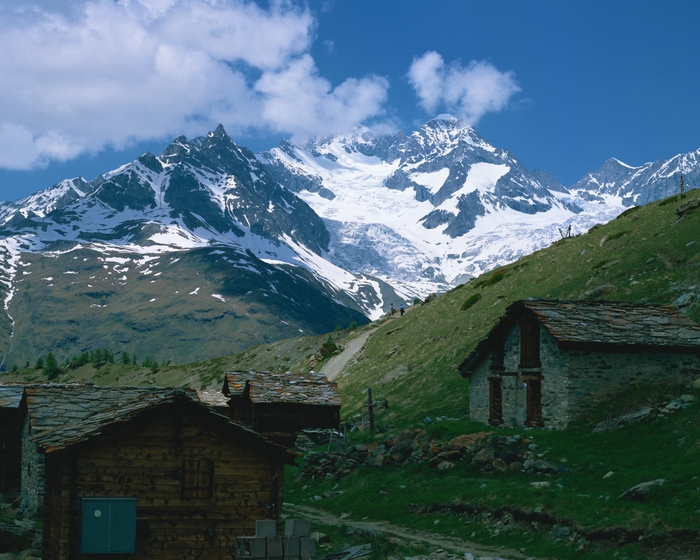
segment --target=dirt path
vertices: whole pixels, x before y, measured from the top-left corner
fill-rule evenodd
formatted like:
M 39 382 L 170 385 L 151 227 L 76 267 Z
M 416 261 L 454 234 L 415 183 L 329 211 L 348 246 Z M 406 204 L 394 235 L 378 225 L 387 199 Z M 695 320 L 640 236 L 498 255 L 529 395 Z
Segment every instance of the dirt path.
M 488 548 L 480 544 L 428 532 L 416 531 L 402 527 L 393 525 L 387 522 L 353 521 L 348 518 L 342 519 L 323 511 L 307 506 L 286 503 L 282 506 L 286 513 L 330 526 L 343 525 L 356 528 L 368 528 L 381 533 L 411 542 L 425 542 L 453 553 L 464 553 L 469 552 L 478 557 L 485 557 L 509 559 L 524 559 L 539 560 L 531 556 L 527 556 L 515 550 L 503 548 Z
M 354 338 L 346 342 L 345 349 L 341 353 L 330 358 L 327 363 L 323 366 L 319 372 L 325 375 L 330 380 L 334 380 L 345 368 L 349 362 L 362 348 L 370 335 L 378 329 L 374 328 L 363 333 Z

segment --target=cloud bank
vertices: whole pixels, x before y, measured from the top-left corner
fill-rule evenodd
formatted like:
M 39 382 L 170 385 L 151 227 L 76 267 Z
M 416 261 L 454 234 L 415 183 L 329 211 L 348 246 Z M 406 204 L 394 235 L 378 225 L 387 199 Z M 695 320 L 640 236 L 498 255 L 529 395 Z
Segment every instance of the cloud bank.
M 414 58 L 408 73 L 408 80 L 415 90 L 421 106 L 429 113 L 435 113 L 442 109 L 455 115 L 467 126 L 474 126 L 485 113 L 499 111 L 505 107 L 512 96 L 521 89 L 516 83 L 514 73 L 509 71 L 501 72 L 486 61 L 472 61 L 465 67 L 456 62 L 446 65 L 441 55 L 434 51 L 429 51 L 420 57 Z
M 309 11 L 279 0 L 266 10 L 249 0 L 39 0 L 7 0 L 0 10 L 0 168 L 27 169 L 53 161 L 64 161 L 87 152 L 97 152 L 109 145 L 117 150 L 138 141 L 184 134 L 191 137 L 212 129 L 222 122 L 231 134 L 240 134 L 261 129 L 298 138 L 344 132 L 361 121 L 383 114 L 389 85 L 384 77 L 349 78 L 335 87 L 321 75 L 309 54 L 316 23 Z

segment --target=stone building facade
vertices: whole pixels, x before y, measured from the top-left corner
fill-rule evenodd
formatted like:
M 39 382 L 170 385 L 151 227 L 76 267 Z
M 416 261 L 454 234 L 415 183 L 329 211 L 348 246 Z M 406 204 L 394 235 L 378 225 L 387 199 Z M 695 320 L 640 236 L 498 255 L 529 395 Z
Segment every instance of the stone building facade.
M 630 385 L 658 383 L 690 383 L 700 375 L 700 326 L 682 316 L 677 309 L 669 306 L 639 305 L 624 303 L 576 301 L 525 300 L 513 303 L 489 334 L 460 366 L 462 376 L 470 379 L 470 418 L 495 425 L 514 426 L 536 426 L 560 429 L 598 402 L 600 398 Z

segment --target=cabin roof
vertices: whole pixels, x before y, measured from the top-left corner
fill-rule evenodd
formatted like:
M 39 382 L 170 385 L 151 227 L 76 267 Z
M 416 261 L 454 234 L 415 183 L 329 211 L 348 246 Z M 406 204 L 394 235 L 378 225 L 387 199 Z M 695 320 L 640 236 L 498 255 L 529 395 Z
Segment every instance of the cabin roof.
M 215 422 L 224 430 L 232 431 L 255 442 L 276 454 L 288 455 L 285 460 L 291 463 L 295 458 L 283 447 L 267 440 L 254 431 L 231 421 L 201 401 L 196 391 L 190 389 L 153 387 L 101 387 L 72 384 L 68 386 L 37 386 L 27 388 L 25 399 L 30 420 L 34 417 L 33 441 L 46 453 L 62 450 L 101 435 L 107 430 L 133 421 L 146 413 L 167 405 L 179 402 L 194 408 Z M 55 418 L 63 423 L 45 422 L 52 411 L 56 414 Z
M 247 393 L 251 401 L 255 404 L 284 403 L 292 403 L 323 406 L 342 406 L 342 400 L 336 383 L 328 380 L 325 375 L 316 373 L 300 374 L 288 372 L 284 373 L 240 371 L 230 371 L 225 374 L 224 386 L 221 393 L 233 397 L 242 396 Z
M 24 385 L 16 384 L 0 384 L 0 408 L 9 409 L 17 409 L 19 407 L 24 389 Z
M 134 403 L 153 403 L 164 397 L 174 390 L 161 387 L 126 387 L 96 386 L 90 383 L 51 383 L 29 385 L 25 387 L 25 404 L 30 426 L 34 435 L 46 430 L 68 425 L 84 420 L 104 411 L 118 409 Z
M 486 337 L 479 342 L 475 349 L 458 368 L 465 377 L 497 340 L 529 311 L 533 314 L 561 346 L 587 345 L 610 349 L 652 349 L 664 351 L 700 352 L 700 325 L 683 316 L 676 306 L 599 301 L 530 299 L 517 301 L 510 305 Z

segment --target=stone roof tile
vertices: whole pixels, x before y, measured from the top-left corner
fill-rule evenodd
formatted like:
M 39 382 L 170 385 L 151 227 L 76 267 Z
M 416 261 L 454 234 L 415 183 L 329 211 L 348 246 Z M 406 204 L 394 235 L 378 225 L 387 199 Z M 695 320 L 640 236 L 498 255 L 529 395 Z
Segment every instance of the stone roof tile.
M 342 400 L 336 383 L 328 380 L 323 374 L 316 373 L 300 374 L 288 372 L 284 373 L 268 372 L 231 371 L 226 372 L 223 393 L 233 397 L 242 396 L 247 392 L 251 401 L 256 404 L 281 403 L 293 403 L 326 406 L 342 406 Z
M 700 353 L 700 325 L 683 316 L 676 306 L 601 301 L 528 299 L 516 301 L 508 307 L 503 315 L 485 338 L 480 341 L 474 350 L 458 367 L 463 376 L 468 376 L 471 370 L 500 338 L 509 329 L 529 311 L 536 316 L 538 320 L 561 345 L 592 345 L 610 349 L 652 349 L 658 351 L 667 351 Z

